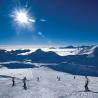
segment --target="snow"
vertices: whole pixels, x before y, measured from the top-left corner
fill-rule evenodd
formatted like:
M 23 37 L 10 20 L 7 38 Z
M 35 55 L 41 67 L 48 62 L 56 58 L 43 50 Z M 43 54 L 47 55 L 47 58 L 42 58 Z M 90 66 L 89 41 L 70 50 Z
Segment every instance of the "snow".
M 1 67 L 0 72 L 0 98 L 98 98 L 98 85 L 98 77 L 88 77 L 90 81 L 89 85 L 89 89 L 93 91 L 94 92 L 84 92 L 84 88 L 85 78 L 84 76 L 75 76 L 76 78 L 74 79 L 74 75 L 73 75 L 66 73 L 55 71 L 50 69 L 46 67 L 38 67 L 40 68 L 36 68 L 30 69 L 32 68 L 22 69 L 2 69 Z M 16 86 L 14 87 L 11 86 L 12 82 L 10 78 L 3 77 L 4 75 L 7 76 L 12 76 L 17 77 L 16 82 Z M 29 89 L 25 90 L 23 88 L 23 84 L 21 79 L 24 79 L 22 78 L 26 76 L 28 81 L 27 82 L 27 88 Z M 57 79 L 57 76 L 60 76 L 61 80 L 62 81 L 58 81 Z M 39 77 L 39 81 L 37 81 L 37 77 Z
M 89 89 L 92 91 L 88 92 L 84 92 L 85 78 L 84 76 L 81 76 L 69 74 L 64 72 L 60 72 L 55 70 L 53 70 L 44 65 L 49 65 L 53 66 L 54 65 L 58 65 L 55 63 L 32 63 L 31 60 L 27 60 L 22 62 L 20 61 L 16 61 L 0 62 L 0 98 L 98 98 L 98 77 L 94 77 L 88 76 L 90 82 L 89 83 Z M 92 46 L 94 47 L 81 49 L 79 50 L 75 48 L 58 49 L 58 48 L 53 49 L 45 48 L 41 48 L 44 52 L 52 51 L 62 56 L 79 54 L 81 55 L 85 54 L 89 55 L 93 55 L 93 53 L 97 46 Z M 3 66 L 5 64 L 15 64 L 13 63 L 22 64 L 31 64 L 36 66 L 33 68 L 27 68 L 13 69 L 9 69 Z M 27 55 L 37 50 L 39 48 L 30 48 L 30 50 L 31 51 L 18 54 L 19 55 Z M 23 83 L 22 79 L 26 76 L 27 80 L 27 90 L 24 90 L 23 87 Z M 12 87 L 12 81 L 11 77 L 15 77 L 16 86 Z M 57 76 L 60 77 L 60 82 L 57 78 Z M 84 68 L 87 66 L 81 66 Z M 11 51 L 9 48 L 8 51 Z M 39 81 L 37 80 L 39 77 Z M 74 75 L 75 77 L 75 79 L 74 80 Z M 77 70 L 76 68 L 75 72 Z M 43 65 L 45 66 L 40 66 Z M 98 70 L 93 70 L 96 71 Z M 66 65 L 66 62 L 65 63 Z
M 78 54 L 83 55 L 84 54 L 93 55 L 93 53 L 98 46 L 98 45 L 94 45 L 92 46 L 88 47 L 90 48 L 86 48 L 80 49 L 80 50 Z

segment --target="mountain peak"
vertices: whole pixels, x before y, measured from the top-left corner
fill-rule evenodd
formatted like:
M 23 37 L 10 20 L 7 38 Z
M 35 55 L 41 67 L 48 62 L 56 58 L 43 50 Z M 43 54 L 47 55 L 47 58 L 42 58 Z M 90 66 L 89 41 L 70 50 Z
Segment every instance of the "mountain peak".
M 38 49 L 34 52 L 41 53 L 43 52 L 44 54 L 44 51 L 42 49 Z

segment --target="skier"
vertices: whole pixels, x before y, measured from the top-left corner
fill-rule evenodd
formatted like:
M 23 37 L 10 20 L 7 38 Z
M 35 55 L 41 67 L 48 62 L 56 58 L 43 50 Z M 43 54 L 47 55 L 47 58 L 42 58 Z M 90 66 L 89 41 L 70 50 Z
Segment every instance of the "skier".
M 85 77 L 86 81 L 85 82 L 85 89 L 86 93 L 88 91 L 90 91 L 88 87 L 89 81 L 88 77 L 86 75 Z
M 12 87 L 15 86 L 15 77 L 12 77 Z
M 39 77 L 37 77 L 37 81 L 39 82 Z
M 75 75 L 74 78 L 75 80 Z
M 24 85 L 23 86 L 25 90 L 27 90 L 26 81 L 27 80 L 25 76 L 23 79 L 23 83 Z
M 58 81 L 62 80 L 60 79 L 62 78 L 58 77 Z
M 60 81 L 61 80 L 59 76 L 57 76 L 57 80 Z

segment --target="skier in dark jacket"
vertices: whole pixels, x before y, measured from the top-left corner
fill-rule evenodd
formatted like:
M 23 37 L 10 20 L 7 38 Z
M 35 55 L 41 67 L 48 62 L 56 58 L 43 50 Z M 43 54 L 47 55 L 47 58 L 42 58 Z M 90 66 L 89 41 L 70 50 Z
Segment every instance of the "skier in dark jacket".
M 76 78 L 74 75 L 74 80 Z
M 27 89 L 26 82 L 27 80 L 25 76 L 23 79 L 23 83 L 24 85 L 23 86 L 26 91 Z
M 57 76 L 57 80 L 60 81 L 61 80 L 60 76 Z
M 86 75 L 85 78 L 86 79 L 85 82 L 85 89 L 86 93 L 88 91 L 90 91 L 88 87 L 89 81 L 88 77 Z
M 15 77 L 12 77 L 12 87 L 15 86 Z

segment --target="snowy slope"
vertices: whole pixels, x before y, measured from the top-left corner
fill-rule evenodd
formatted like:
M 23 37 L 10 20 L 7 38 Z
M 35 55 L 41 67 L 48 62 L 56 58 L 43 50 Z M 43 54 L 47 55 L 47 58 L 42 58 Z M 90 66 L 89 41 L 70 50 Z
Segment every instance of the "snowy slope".
M 83 76 L 75 76 L 76 77 L 74 80 L 73 76 L 74 77 L 73 75 L 65 73 L 59 72 L 52 70 L 49 69 L 44 67 L 39 67 L 41 68 L 27 69 L 0 69 L 0 98 L 98 98 L 98 79 L 97 77 L 89 77 L 90 82 L 89 87 L 93 92 L 82 92 L 84 91 L 84 87 L 85 79 Z M 17 82 L 15 87 L 11 87 L 11 80 L 12 79 L 3 77 L 5 75 L 9 76 L 13 76 L 17 77 L 16 82 Z M 27 84 L 28 89 L 26 90 L 23 89 L 23 84 L 21 80 L 25 75 L 28 79 Z M 58 81 L 56 77 L 60 75 L 61 81 Z M 37 81 L 37 77 L 39 77 L 40 81 Z

